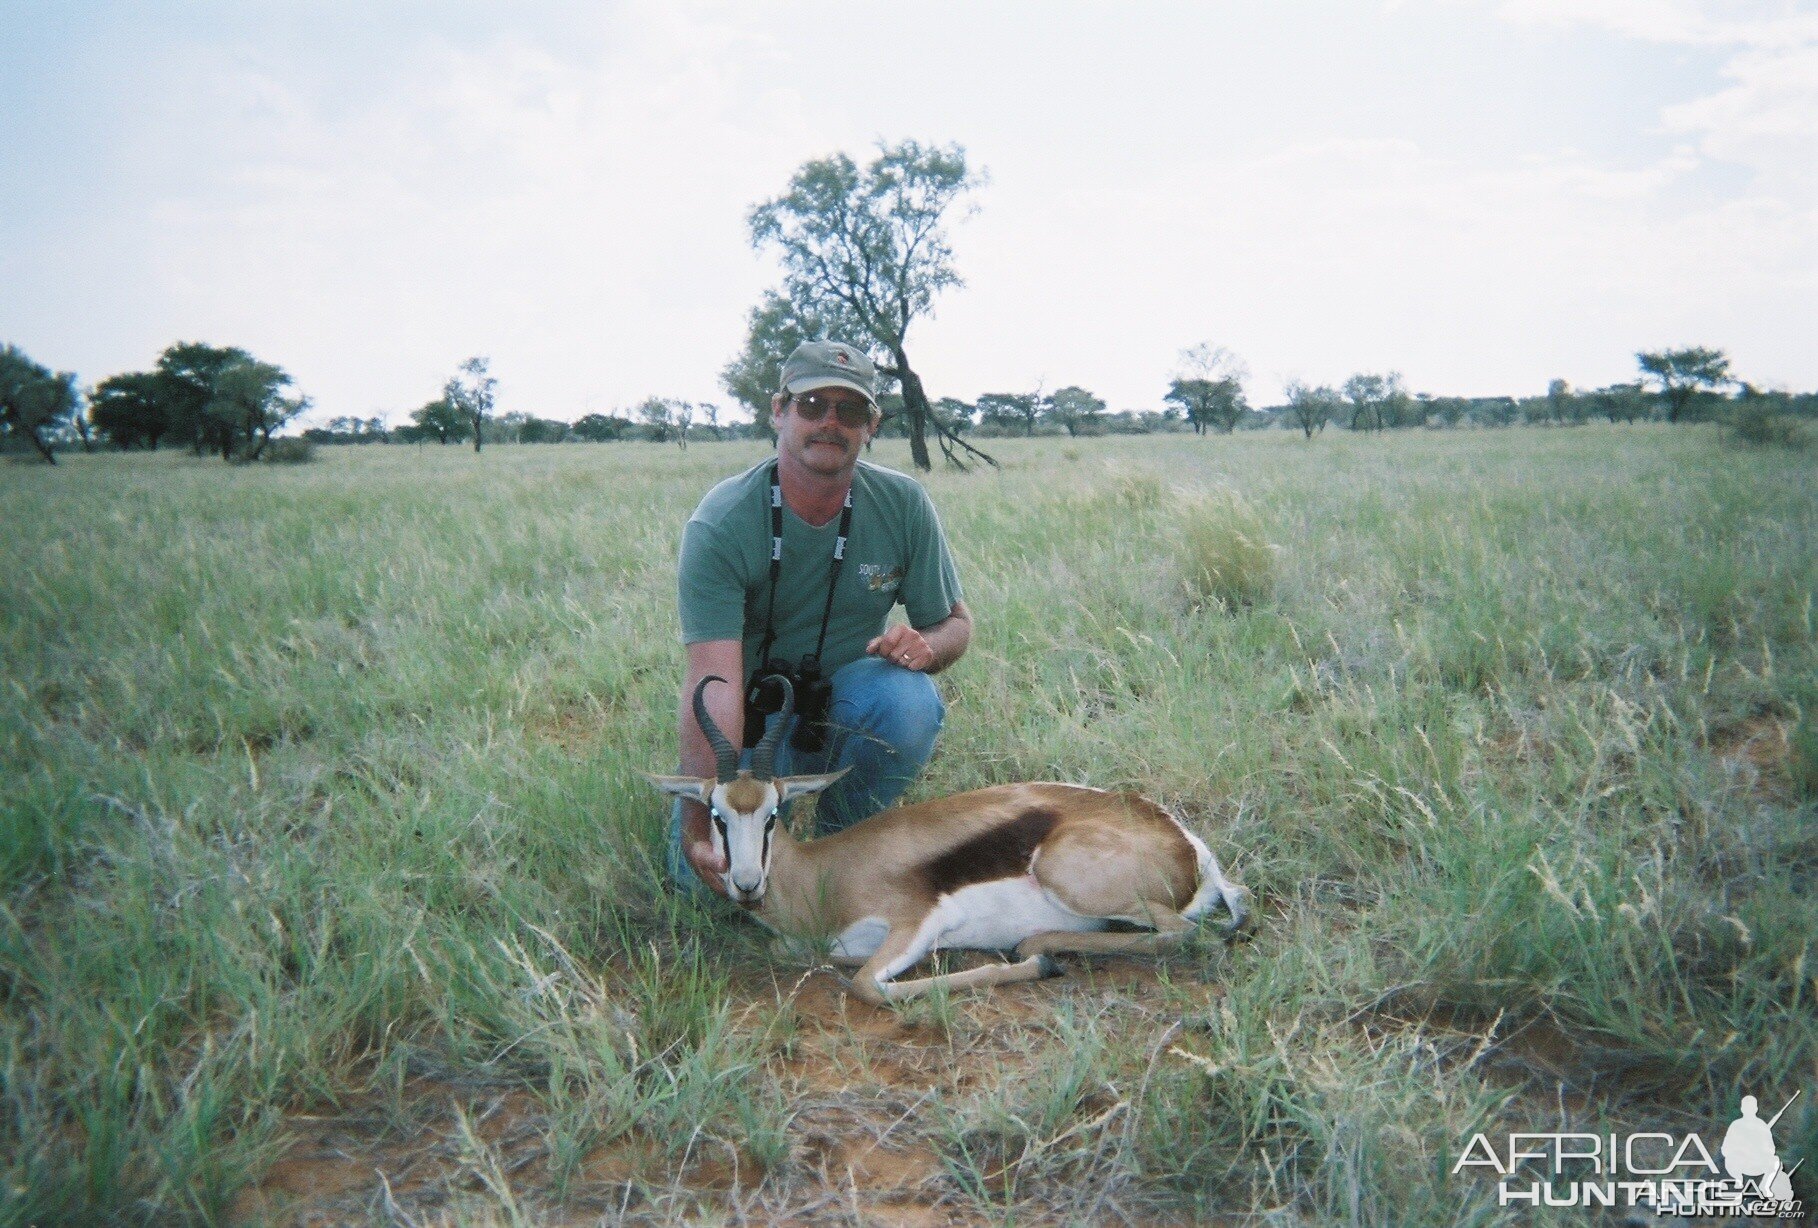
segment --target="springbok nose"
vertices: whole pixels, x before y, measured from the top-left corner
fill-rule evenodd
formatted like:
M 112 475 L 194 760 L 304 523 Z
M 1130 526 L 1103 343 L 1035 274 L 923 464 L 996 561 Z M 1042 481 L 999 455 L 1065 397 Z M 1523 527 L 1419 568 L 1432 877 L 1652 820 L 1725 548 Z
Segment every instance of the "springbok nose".
M 749 884 L 736 878 L 732 879 L 733 885 L 740 893 L 746 896 L 755 896 L 761 884 L 759 880 L 752 880 Z

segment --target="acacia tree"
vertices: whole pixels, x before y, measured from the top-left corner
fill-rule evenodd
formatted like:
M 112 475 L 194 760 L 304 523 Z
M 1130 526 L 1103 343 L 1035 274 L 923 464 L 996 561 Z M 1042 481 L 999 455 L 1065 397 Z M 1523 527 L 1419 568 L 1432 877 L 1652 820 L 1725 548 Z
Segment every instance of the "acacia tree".
M 461 414 L 470 430 L 475 452 L 482 451 L 484 424 L 493 412 L 497 380 L 489 375 L 489 358 L 476 355 L 462 363 L 457 376 L 447 382 L 444 388 L 444 399 Z
M 1665 404 L 1669 423 L 1677 423 L 1701 392 L 1714 392 L 1733 382 L 1729 373 L 1730 361 L 1724 351 L 1703 347 L 1637 353 L 1636 357 L 1644 379 L 1652 381 Z
M 755 206 L 747 219 L 755 248 L 773 244 L 782 252 L 785 294 L 798 318 L 815 317 L 853 330 L 846 340 L 867 340 L 881 353 L 880 372 L 900 382 L 914 466 L 931 470 L 926 434 L 931 427 L 950 463 L 965 467 L 957 449 L 996 465 L 994 460 L 963 441 L 933 416 L 921 379 L 910 365 L 905 342 L 912 323 L 929 312 L 939 291 L 964 284 L 955 270 L 945 227 L 946 214 L 985 179 L 968 168 L 963 148 L 906 142 L 879 145 L 879 155 L 862 170 L 844 153 L 802 164 L 782 196 Z
M 622 439 L 632 428 L 632 422 L 622 417 L 595 412 L 585 415 L 573 423 L 571 430 L 575 438 L 588 442 L 601 442 Z
M 688 402 L 676 399 L 652 396 L 637 406 L 635 412 L 649 430 L 655 442 L 675 441 L 685 451 L 687 443 L 687 435 L 694 419 L 695 406 Z
M 1210 427 L 1229 434 L 1250 408 L 1237 381 L 1227 378 L 1212 380 L 1192 378 L 1175 378 L 1163 400 L 1178 406 L 1197 434 L 1204 434 Z
M 1381 431 L 1392 425 L 1399 425 L 1406 406 L 1412 406 L 1412 400 L 1406 393 L 1400 372 L 1390 372 L 1386 374 L 1357 373 L 1345 382 L 1342 392 L 1351 407 L 1348 429 Z
M 208 450 L 231 450 L 231 439 L 223 439 L 226 423 L 206 412 L 215 394 L 215 382 L 222 371 L 235 364 L 255 361 L 248 352 L 237 347 L 216 347 L 205 343 L 177 342 L 160 354 L 155 370 L 160 377 L 170 436 L 190 444 L 198 457 Z
M 1025 436 L 1032 436 L 1035 423 L 1041 409 L 1041 397 L 1035 393 L 985 393 L 977 399 L 977 411 L 982 424 L 1005 434 L 1020 426 Z
M 100 382 L 89 392 L 90 416 L 95 427 L 108 441 L 124 451 L 137 446 L 154 449 L 171 424 L 163 377 L 154 372 L 131 372 L 110 377 Z
M 458 442 L 466 438 L 468 426 L 466 414 L 445 396 L 426 403 L 411 413 L 411 433 L 419 440 L 435 437 L 443 446 L 452 441 Z
M 1302 429 L 1306 438 L 1311 439 L 1316 432 L 1323 429 L 1338 413 L 1344 404 L 1344 398 L 1337 390 L 1329 386 L 1310 386 L 1301 381 L 1291 380 L 1283 387 L 1287 397 L 1287 414 L 1289 421 Z
M 1627 423 L 1646 418 L 1650 412 L 1649 397 L 1639 382 L 1613 384 L 1589 393 L 1589 399 L 1597 412 L 1601 413 L 1612 423 Z
M 1181 351 L 1179 368 L 1163 400 L 1178 406 L 1196 434 L 1202 434 L 1214 427 L 1228 434 L 1249 409 L 1241 385 L 1248 376 L 1247 364 L 1225 348 L 1204 342 Z
M 75 374 L 66 372 L 55 373 L 32 360 L 15 346 L 9 344 L 0 348 L 0 431 L 25 435 L 48 464 L 56 463 L 50 443 L 50 434 L 72 421 L 79 408 Z
M 934 416 L 943 426 L 957 434 L 963 432 L 972 425 L 972 418 L 975 412 L 975 406 L 953 397 L 942 397 L 933 403 L 932 410 Z
M 213 381 L 211 397 L 205 408 L 205 416 L 214 424 L 213 435 L 218 438 L 222 459 L 232 459 L 237 452 L 246 460 L 257 460 L 278 428 L 309 407 L 308 397 L 285 398 L 281 390 L 292 383 L 291 377 L 277 366 L 249 359 L 224 367 Z
M 1064 427 L 1070 437 L 1076 437 L 1082 429 L 1091 429 L 1097 424 L 1106 407 L 1105 401 L 1079 386 L 1068 386 L 1058 390 L 1047 399 L 1046 416 Z

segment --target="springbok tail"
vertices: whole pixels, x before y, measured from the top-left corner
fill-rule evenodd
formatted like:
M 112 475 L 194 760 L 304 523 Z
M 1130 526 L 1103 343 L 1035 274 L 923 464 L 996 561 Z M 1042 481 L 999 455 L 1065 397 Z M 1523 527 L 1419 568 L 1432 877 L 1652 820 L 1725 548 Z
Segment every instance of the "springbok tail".
M 1182 913 L 1187 919 L 1196 921 L 1222 902 L 1232 917 L 1228 927 L 1232 932 L 1241 929 L 1248 923 L 1251 894 L 1248 889 L 1227 879 L 1218 861 L 1203 841 L 1183 826 L 1182 830 L 1195 849 L 1199 872 L 1199 886 L 1196 894 Z

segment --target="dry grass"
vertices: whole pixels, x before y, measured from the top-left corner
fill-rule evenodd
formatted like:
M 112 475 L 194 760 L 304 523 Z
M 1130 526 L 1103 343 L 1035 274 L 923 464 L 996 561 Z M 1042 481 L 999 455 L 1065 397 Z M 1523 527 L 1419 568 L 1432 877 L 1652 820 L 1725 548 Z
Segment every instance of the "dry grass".
M 672 556 L 682 518 L 713 479 L 763 454 L 751 445 L 332 450 L 310 465 L 225 469 L 172 455 L 88 458 L 0 475 L 16 563 L 0 582 L 0 757 L 0 1223 L 725 1223 L 1492 1222 L 1502 1215 L 1487 1183 L 1447 1171 L 1474 1130 L 1719 1130 L 1742 1091 L 1804 1105 L 1775 1131 L 1784 1155 L 1813 1152 L 1814 704 L 1818 491 L 1807 453 L 1713 449 L 1711 428 L 1600 428 L 1299 440 L 1287 436 L 1001 444 L 1004 473 L 930 476 L 980 627 L 969 659 L 941 679 L 951 709 L 943 746 L 916 797 L 1030 777 L 1143 788 L 1186 816 L 1259 897 L 1259 934 L 1231 949 L 1206 939 L 1159 963 L 1074 964 L 1062 980 L 875 1011 L 735 917 L 671 898 L 653 878 L 663 814 L 634 773 L 671 759 L 677 675 Z M 1202 544 L 1208 590 L 1181 600 Z

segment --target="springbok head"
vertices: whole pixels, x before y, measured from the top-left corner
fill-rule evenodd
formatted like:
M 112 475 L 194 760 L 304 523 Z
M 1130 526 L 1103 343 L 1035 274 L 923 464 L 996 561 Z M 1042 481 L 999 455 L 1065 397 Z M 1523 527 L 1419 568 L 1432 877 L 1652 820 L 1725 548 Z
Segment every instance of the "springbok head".
M 774 772 L 775 755 L 793 714 L 793 691 L 787 679 L 781 679 L 785 697 L 778 719 L 752 752 L 751 768 L 739 769 L 739 752 L 709 717 L 703 697 L 708 684 L 727 680 L 714 674 L 699 681 L 692 700 L 694 714 L 716 757 L 716 778 L 645 774 L 662 792 L 696 800 L 709 807 L 716 850 L 727 860 L 726 884 L 729 897 L 736 903 L 751 905 L 761 900 L 767 890 L 779 805 L 794 798 L 824 789 L 845 772 L 777 778 Z

